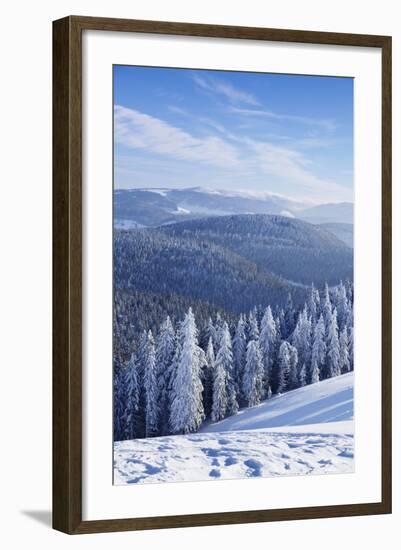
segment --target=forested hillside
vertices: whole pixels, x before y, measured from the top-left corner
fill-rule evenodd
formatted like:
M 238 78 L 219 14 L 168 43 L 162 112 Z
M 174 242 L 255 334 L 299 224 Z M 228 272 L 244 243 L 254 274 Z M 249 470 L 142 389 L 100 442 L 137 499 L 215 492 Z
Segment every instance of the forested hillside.
M 239 313 L 259 304 L 276 303 L 284 303 L 288 292 L 292 287 L 284 280 L 259 267 L 257 263 L 221 244 L 215 244 L 211 238 L 185 232 L 179 235 L 160 229 L 154 229 L 126 231 L 116 231 L 114 243 L 114 273 L 116 289 L 134 289 L 141 292 L 176 293 L 204 301 L 227 310 Z
M 236 215 L 208 218 L 178 223 L 159 229 L 165 234 L 173 237 L 200 242 L 212 243 L 236 254 L 254 263 L 260 271 L 267 272 L 289 280 L 307 285 L 315 284 L 321 287 L 327 281 L 329 285 L 336 284 L 342 279 L 352 278 L 353 270 L 353 252 L 332 233 L 320 227 L 298 220 L 282 216 L 262 215 Z

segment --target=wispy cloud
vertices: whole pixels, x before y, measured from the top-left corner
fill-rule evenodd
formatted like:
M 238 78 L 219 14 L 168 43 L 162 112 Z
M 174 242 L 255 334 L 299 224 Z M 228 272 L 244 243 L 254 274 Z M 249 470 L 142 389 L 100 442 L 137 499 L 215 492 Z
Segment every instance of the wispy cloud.
M 340 196 L 344 196 L 345 189 L 335 182 L 328 179 L 316 176 L 312 171 L 311 166 L 313 163 L 302 153 L 294 149 L 278 146 L 274 144 L 265 142 L 258 142 L 247 138 L 248 147 L 254 152 L 253 161 L 262 170 L 268 174 L 286 182 L 291 182 L 299 187 L 301 191 L 305 193 L 312 199 L 317 199 L 323 196 L 330 197 L 333 201 Z
M 210 125 L 210 133 L 203 137 L 197 137 L 186 131 L 160 119 L 138 111 L 121 106 L 115 106 L 115 142 L 134 150 L 144 150 L 154 155 L 155 163 L 162 158 L 177 162 L 175 168 L 177 175 L 182 169 L 182 160 L 191 163 L 192 177 L 195 181 L 203 166 L 207 166 L 214 171 L 214 178 L 218 180 L 222 178 L 236 180 L 241 178 L 245 181 L 258 181 L 266 183 L 274 182 L 278 185 L 282 184 L 287 189 L 293 189 L 293 197 L 301 197 L 313 200 L 348 200 L 348 190 L 328 178 L 318 177 L 313 163 L 296 143 L 288 143 L 284 146 L 269 141 L 256 139 L 226 131 L 223 126 L 210 124 L 210 119 L 203 121 Z
M 208 117 L 200 117 L 199 116 L 198 121 L 216 130 L 220 133 L 223 134 L 228 135 L 229 133 L 223 125 L 219 123 Z
M 318 137 L 304 137 L 306 138 L 301 138 L 295 141 L 296 147 L 303 149 L 318 149 L 331 147 L 338 142 L 335 140 Z
M 257 106 L 261 104 L 259 102 L 251 93 L 238 89 L 231 84 L 220 79 L 210 78 L 211 77 L 205 78 L 194 74 L 193 79 L 197 86 L 204 90 L 223 96 L 232 104 L 245 104 Z
M 190 116 L 188 112 L 184 109 L 175 105 L 168 105 L 167 107 L 170 112 L 181 115 L 182 116 Z
M 230 144 L 216 136 L 209 136 L 202 138 L 195 137 L 183 130 L 154 117 L 129 108 L 117 105 L 114 110 L 115 118 L 115 139 L 117 143 L 136 149 L 143 149 L 155 153 L 168 156 L 187 161 L 193 161 L 223 167 L 235 165 L 239 163 L 236 149 Z
M 282 114 L 263 109 L 250 109 L 232 106 L 229 108 L 230 112 L 249 117 L 266 117 L 272 119 L 285 121 L 298 123 L 306 125 L 319 127 L 329 131 L 335 130 L 337 126 L 334 120 L 326 119 L 317 119 L 309 117 L 287 114 Z

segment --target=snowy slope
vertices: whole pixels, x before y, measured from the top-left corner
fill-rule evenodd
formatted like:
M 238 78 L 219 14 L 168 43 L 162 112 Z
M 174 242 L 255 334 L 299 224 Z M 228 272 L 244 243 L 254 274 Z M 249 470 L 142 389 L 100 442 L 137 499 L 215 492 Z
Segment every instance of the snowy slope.
M 319 383 L 295 390 L 273 398 L 255 407 L 242 410 L 236 415 L 213 424 L 205 425 L 201 431 L 205 432 L 219 432 L 273 428 L 285 426 L 296 426 L 337 422 L 351 421 L 353 417 L 353 387 L 354 377 L 352 372 L 338 377 L 329 379 Z
M 194 481 L 218 479 L 234 479 L 263 476 L 296 475 L 335 473 L 349 473 L 353 471 L 353 374 L 351 373 L 291 392 L 275 398 L 218 423 L 205 425 L 200 433 L 183 436 L 172 436 L 116 442 L 114 449 L 114 484 L 128 484 L 173 481 Z

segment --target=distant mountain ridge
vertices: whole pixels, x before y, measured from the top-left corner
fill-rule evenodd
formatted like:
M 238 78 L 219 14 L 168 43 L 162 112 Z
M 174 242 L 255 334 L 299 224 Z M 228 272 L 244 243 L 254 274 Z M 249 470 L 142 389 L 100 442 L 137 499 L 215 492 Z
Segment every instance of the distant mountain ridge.
M 149 188 L 116 189 L 114 193 L 114 214 L 115 226 L 119 228 L 150 227 L 172 224 L 177 222 L 214 216 L 224 216 L 236 214 L 273 214 L 299 218 L 315 223 L 339 222 L 352 223 L 352 203 L 333 204 L 314 206 L 273 193 L 258 193 L 221 190 L 213 190 L 201 187 L 192 187 L 180 189 L 170 188 Z

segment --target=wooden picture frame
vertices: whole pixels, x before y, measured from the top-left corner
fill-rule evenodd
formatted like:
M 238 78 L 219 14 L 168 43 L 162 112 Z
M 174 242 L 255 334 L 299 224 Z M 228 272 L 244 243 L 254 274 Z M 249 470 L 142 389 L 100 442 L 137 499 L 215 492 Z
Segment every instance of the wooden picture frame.
M 53 327 L 53 528 L 71 534 L 276 521 L 391 513 L 391 37 L 381 36 L 195 24 L 71 16 L 53 22 Z M 380 502 L 300 508 L 227 512 L 189 515 L 82 521 L 82 186 L 82 159 L 81 155 L 82 101 L 81 75 L 82 69 L 82 32 L 85 30 L 121 31 L 125 32 L 274 41 L 305 44 L 341 45 L 381 49 L 382 59 L 382 344 L 382 496 Z

